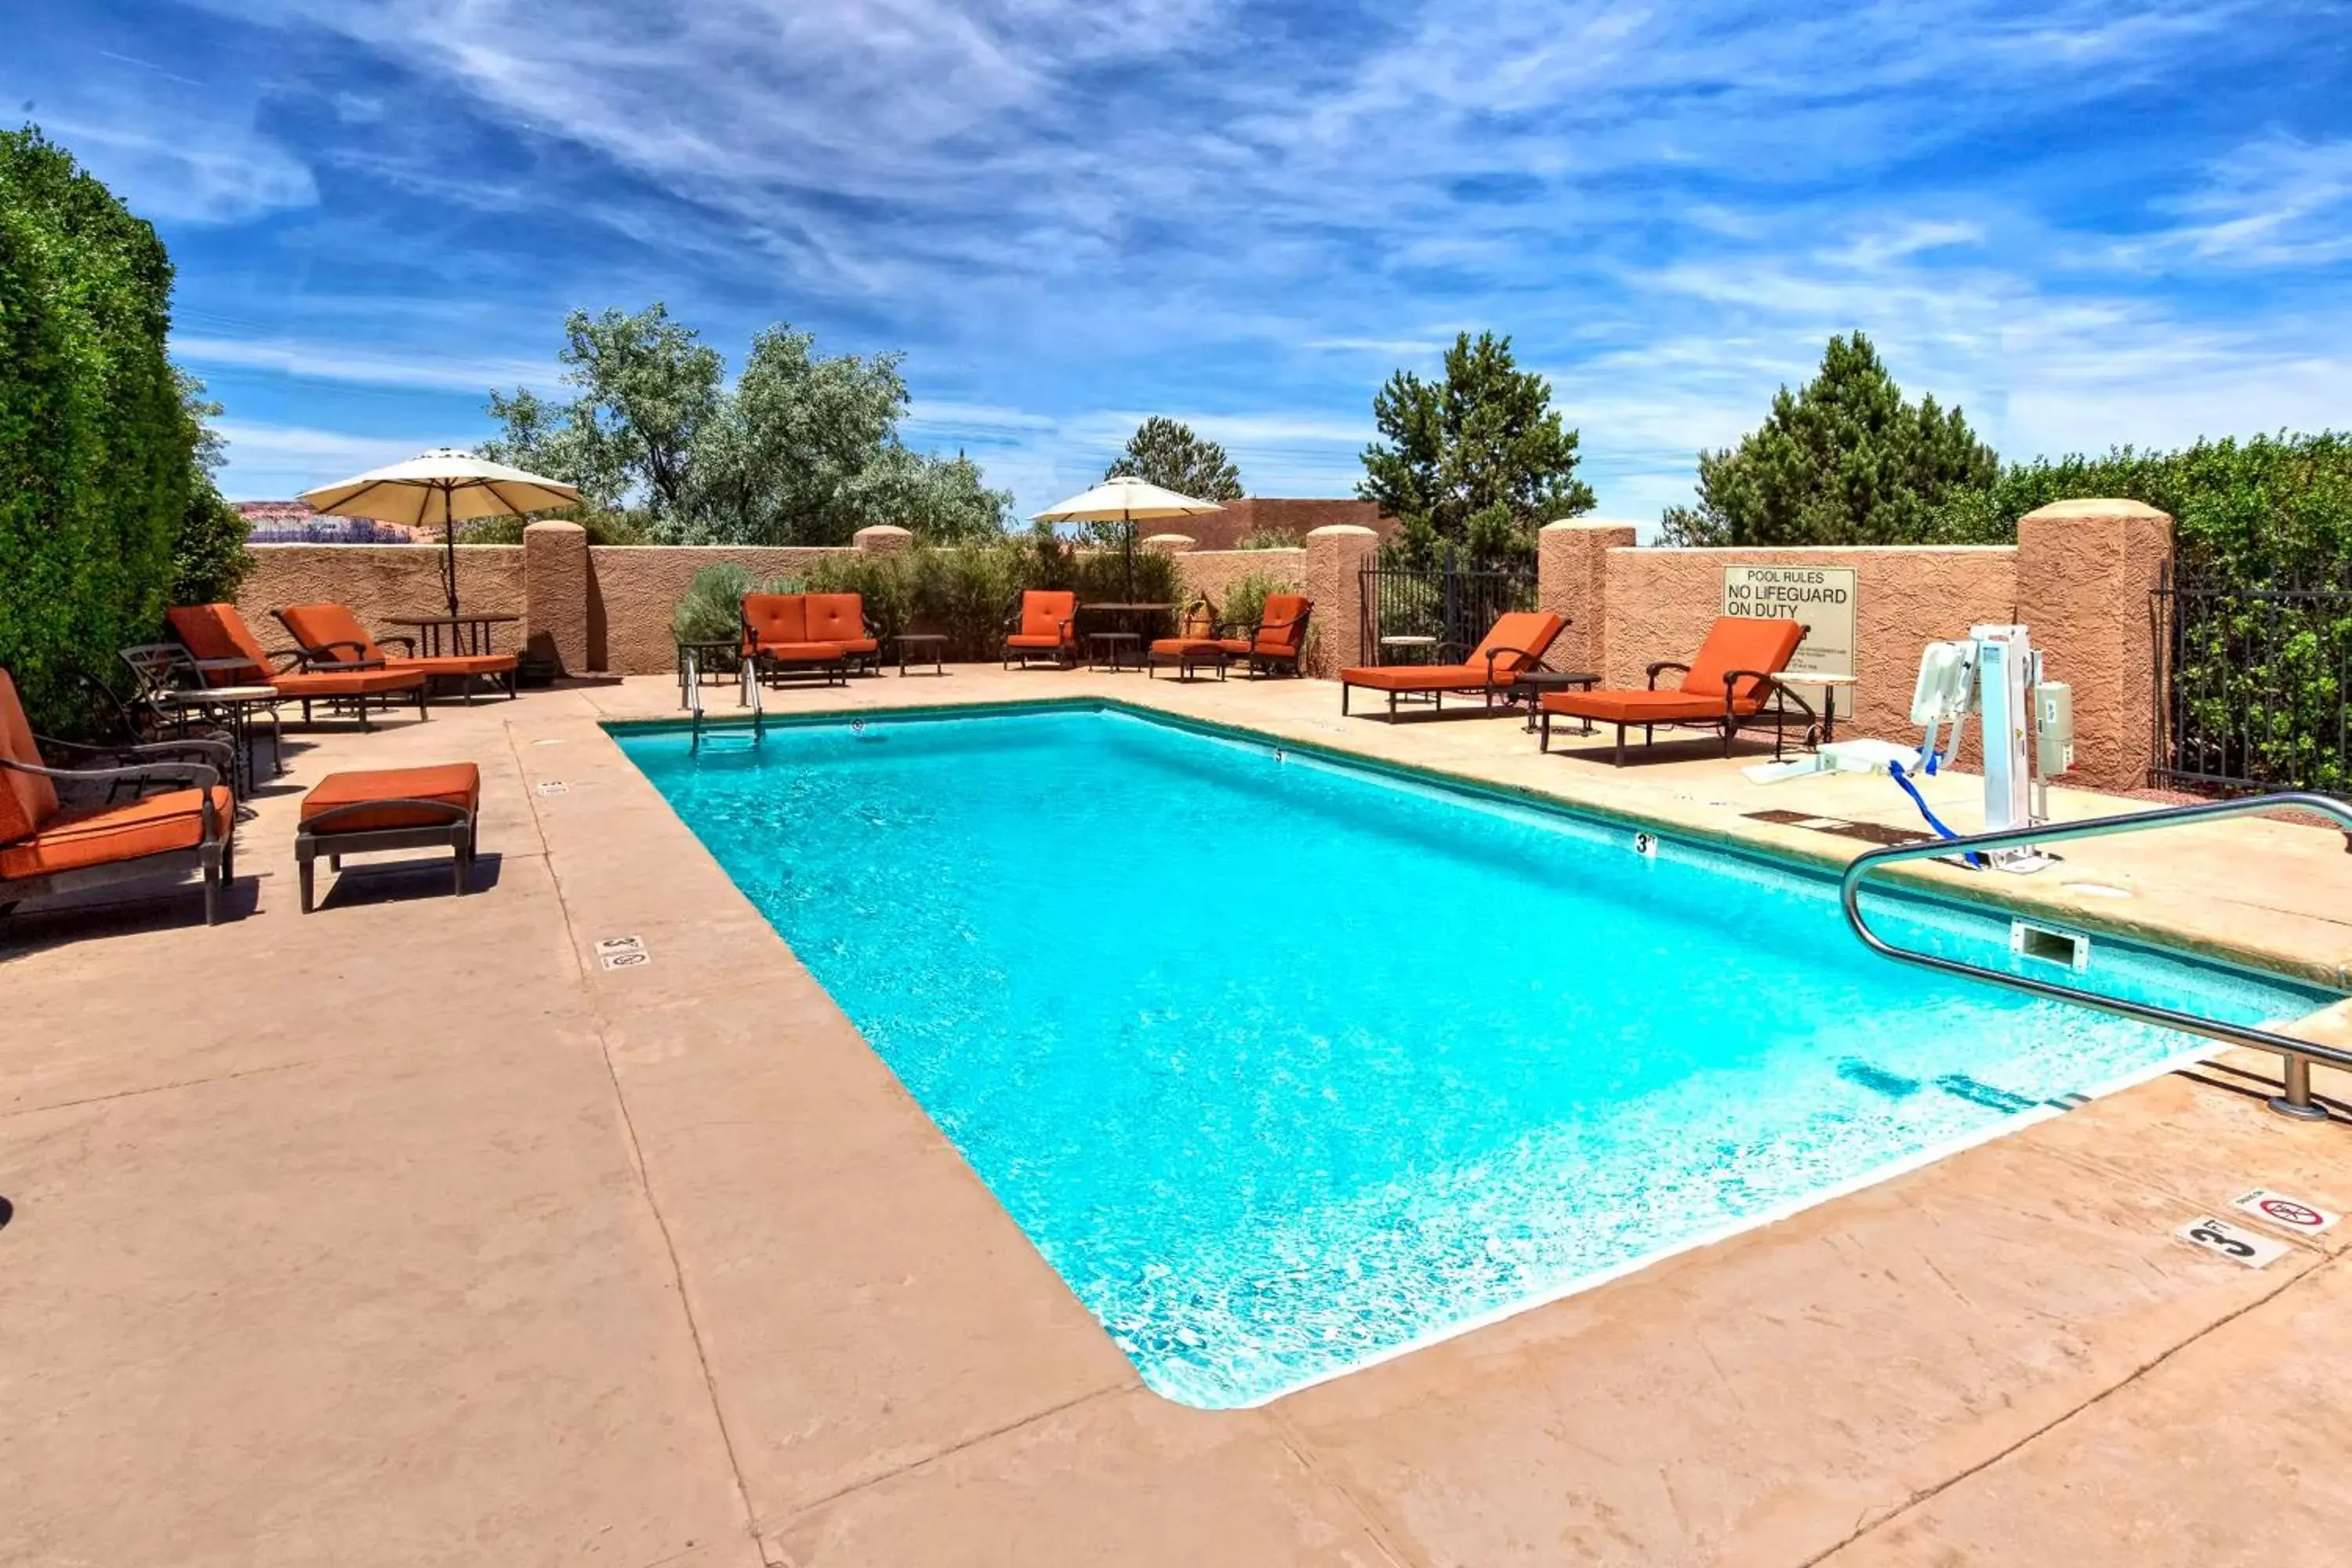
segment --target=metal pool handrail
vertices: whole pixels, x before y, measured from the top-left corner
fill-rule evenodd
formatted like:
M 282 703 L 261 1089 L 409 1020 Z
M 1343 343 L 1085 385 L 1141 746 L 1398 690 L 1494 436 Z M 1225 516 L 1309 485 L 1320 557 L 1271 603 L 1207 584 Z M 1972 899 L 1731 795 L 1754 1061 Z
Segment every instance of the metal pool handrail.
M 2283 1059 L 2283 1092 L 2267 1102 L 2275 1112 L 2305 1120 L 2326 1120 L 2329 1112 L 2310 1097 L 2309 1067 L 2314 1060 L 2352 1071 L 2352 1051 L 2278 1035 L 2264 1029 L 2208 1019 L 2154 1005 L 2111 997 L 2083 989 L 1895 947 L 1871 930 L 1859 910 L 1860 885 L 1874 870 L 1895 862 L 2110 836 L 2236 816 L 2296 809 L 2331 818 L 2343 826 L 2352 846 L 2352 806 L 2328 796 L 2301 792 L 2260 795 L 1990 833 L 1931 839 L 1867 851 L 1852 861 L 1842 878 L 1841 898 L 1845 918 L 1863 943 L 1885 957 L 1952 974 L 1982 980 L 2042 997 L 2093 1007 L 2114 1015 L 2278 1054 Z

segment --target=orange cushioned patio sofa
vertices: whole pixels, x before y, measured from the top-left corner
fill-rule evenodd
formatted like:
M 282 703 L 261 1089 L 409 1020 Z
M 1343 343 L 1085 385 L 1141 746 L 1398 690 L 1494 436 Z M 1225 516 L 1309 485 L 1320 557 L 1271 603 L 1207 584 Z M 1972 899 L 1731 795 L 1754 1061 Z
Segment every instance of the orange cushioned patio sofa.
M 827 680 L 845 679 L 854 667 L 874 668 L 878 664 L 878 633 L 865 615 L 861 595 L 855 593 L 809 593 L 805 594 L 750 594 L 741 600 L 742 651 L 761 671 L 800 670 L 820 672 Z
M 1648 688 L 1546 692 L 1539 702 L 1539 750 L 1549 751 L 1551 717 L 1556 714 L 1616 726 L 1615 765 L 1623 766 L 1627 729 L 1641 727 L 1645 746 L 1654 743 L 1655 727 L 1682 727 L 1718 730 L 1726 756 L 1739 728 L 1773 727 L 1777 756 L 1786 724 L 1801 721 L 1810 741 L 1819 729 L 1812 708 L 1778 681 L 1808 630 L 1794 620 L 1726 616 L 1717 618 L 1691 662 L 1660 661 L 1647 667 Z M 1666 670 L 1684 671 L 1684 678 L 1674 689 L 1658 689 L 1658 677 Z
M 1359 687 L 1388 693 L 1388 717 L 1394 718 L 1400 694 L 1427 694 L 1441 710 L 1444 693 L 1467 691 L 1480 693 L 1489 711 L 1497 694 L 1507 692 L 1519 673 L 1542 668 L 1543 658 L 1568 621 L 1548 611 L 1518 611 L 1500 616 L 1484 639 L 1457 664 L 1395 665 L 1349 668 L 1341 671 L 1343 716 L 1349 713 L 1349 690 Z
M 202 873 L 206 924 L 218 921 L 220 891 L 233 879 L 235 805 L 232 788 L 219 781 L 230 769 L 230 752 L 223 742 L 192 740 L 111 749 L 111 755 L 133 759 L 128 766 L 68 771 L 47 765 L 7 671 L 0 668 L 0 915 L 26 898 L 68 894 L 119 880 Z M 58 794 L 58 784 L 104 790 L 105 804 L 68 805 Z M 155 795 L 145 792 L 157 785 L 176 785 Z M 47 742 L 55 750 L 91 750 Z
M 420 719 L 425 718 L 426 675 L 415 669 L 313 670 L 300 649 L 266 653 L 233 604 L 173 606 L 166 615 L 173 635 L 194 656 L 207 685 L 267 685 L 274 688 L 282 698 L 301 702 L 304 721 L 310 722 L 313 702 L 343 703 L 355 709 L 362 729 L 371 728 L 367 712 L 372 700 L 388 704 L 393 697 L 415 697 Z M 274 666 L 272 660 L 289 660 L 289 664 Z
M 389 656 L 368 633 L 349 605 L 321 603 L 291 606 L 273 612 L 309 660 L 309 668 L 320 672 L 373 669 L 420 672 L 430 681 L 438 678 L 460 682 L 466 701 L 472 702 L 476 680 L 488 679 L 514 698 L 517 658 L 511 654 L 415 656 L 415 638 L 399 635 L 384 640 L 407 647 L 407 654 Z
M 1031 590 L 1024 592 L 1003 640 L 1003 663 L 1009 668 L 1016 664 L 1025 668 L 1032 655 L 1045 655 L 1060 666 L 1075 663 L 1076 644 L 1076 622 L 1077 603 L 1076 592 Z

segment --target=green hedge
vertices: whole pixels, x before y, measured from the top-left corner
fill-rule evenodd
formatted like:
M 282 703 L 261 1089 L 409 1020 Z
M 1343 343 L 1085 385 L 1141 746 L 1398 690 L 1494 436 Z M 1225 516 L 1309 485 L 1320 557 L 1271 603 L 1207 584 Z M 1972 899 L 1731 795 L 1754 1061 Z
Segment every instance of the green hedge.
M 0 664 L 11 671 L 38 727 L 73 732 L 88 713 L 76 672 L 110 673 L 115 647 L 154 637 L 173 577 L 173 542 L 189 504 L 194 471 L 176 382 L 166 354 L 172 267 L 157 236 L 58 148 L 31 129 L 0 134 Z

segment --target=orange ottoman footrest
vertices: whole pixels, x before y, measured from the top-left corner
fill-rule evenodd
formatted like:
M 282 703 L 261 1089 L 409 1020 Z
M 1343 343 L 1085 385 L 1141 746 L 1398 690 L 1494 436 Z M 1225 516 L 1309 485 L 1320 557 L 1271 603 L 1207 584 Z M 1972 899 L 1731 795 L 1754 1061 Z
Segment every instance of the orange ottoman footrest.
M 323 853 L 337 870 L 343 854 L 365 851 L 447 846 L 454 851 L 454 890 L 462 896 L 467 889 L 467 869 L 478 853 L 475 830 L 480 791 L 478 769 L 473 763 L 460 763 L 413 768 L 357 771 L 328 774 L 305 797 L 300 807 L 296 846 L 302 911 L 313 909 L 313 860 Z

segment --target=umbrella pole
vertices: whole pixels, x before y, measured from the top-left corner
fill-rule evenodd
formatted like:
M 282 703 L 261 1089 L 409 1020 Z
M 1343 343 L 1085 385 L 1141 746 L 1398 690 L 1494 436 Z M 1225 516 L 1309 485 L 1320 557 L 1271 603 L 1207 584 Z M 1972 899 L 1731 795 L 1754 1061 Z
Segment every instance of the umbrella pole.
M 448 614 L 454 620 L 458 612 L 457 562 L 455 552 L 455 527 L 448 490 L 444 489 L 445 568 L 445 589 Z
M 1133 570 L 1135 538 L 1131 511 L 1123 513 L 1124 574 L 1124 596 L 1129 603 L 1134 602 Z

